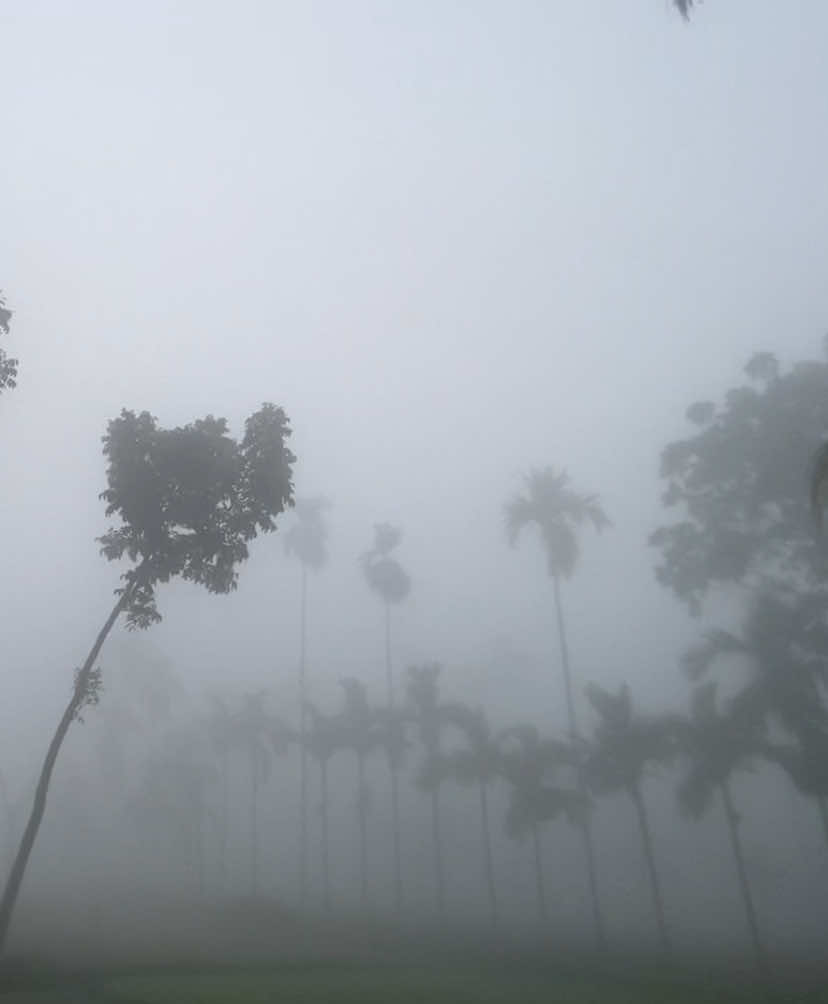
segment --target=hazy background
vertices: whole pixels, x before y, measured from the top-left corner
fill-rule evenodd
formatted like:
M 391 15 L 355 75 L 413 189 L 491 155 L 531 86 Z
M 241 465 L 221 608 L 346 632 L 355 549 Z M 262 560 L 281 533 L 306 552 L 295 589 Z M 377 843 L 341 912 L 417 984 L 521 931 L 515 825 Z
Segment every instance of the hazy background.
M 501 506 L 529 465 L 565 465 L 580 488 L 599 493 L 616 527 L 585 546 L 584 561 L 565 599 L 578 679 L 633 683 L 648 706 L 659 707 L 686 694 L 674 660 L 698 629 L 654 582 L 646 535 L 659 521 L 658 451 L 683 430 L 685 405 L 729 387 L 755 349 L 775 350 L 783 361 L 817 350 L 828 316 L 827 9 L 821 4 L 709 0 L 688 26 L 665 0 L 437 3 L 62 4 L 0 1 L 0 280 L 14 314 L 9 349 L 21 359 L 19 388 L 0 399 L 1 675 L 0 754 L 22 784 L 67 695 L 72 673 L 105 616 L 118 573 L 98 556 L 93 538 L 103 531 L 101 434 L 119 408 L 149 409 L 166 426 L 210 412 L 227 416 L 234 430 L 265 399 L 285 406 L 293 425 L 297 493 L 332 497 L 332 565 L 311 584 L 310 686 L 324 701 L 342 675 L 361 675 L 378 694 L 382 675 L 381 608 L 365 587 L 356 561 L 380 519 L 405 527 L 400 557 L 414 579 L 411 600 L 395 613 L 396 666 L 427 658 L 445 662 L 447 689 L 476 694 L 496 718 L 531 717 L 549 729 L 564 726 L 548 582 L 539 549 L 506 546 Z M 272 686 L 292 715 L 297 647 L 298 567 L 284 560 L 279 535 L 256 542 L 236 595 L 217 599 L 180 585 L 160 590 L 163 623 L 150 636 L 191 689 Z M 503 647 L 513 649 L 526 679 L 503 673 Z

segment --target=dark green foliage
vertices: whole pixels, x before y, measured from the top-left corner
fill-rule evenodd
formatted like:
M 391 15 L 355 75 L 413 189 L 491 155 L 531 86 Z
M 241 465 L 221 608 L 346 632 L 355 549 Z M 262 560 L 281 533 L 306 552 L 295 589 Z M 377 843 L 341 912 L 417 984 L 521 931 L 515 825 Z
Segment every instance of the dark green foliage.
M 4 350 L 0 348 L 0 391 L 14 388 L 16 383 L 18 360 L 7 355 Z M 9 334 L 12 311 L 7 308 L 5 298 L 1 289 L 0 292 L 0 334 Z
M 228 436 L 226 420 L 209 416 L 188 425 L 168 430 L 160 429 L 153 415 L 123 410 L 119 418 L 110 421 L 104 441 L 108 487 L 100 496 L 107 502 L 107 516 L 118 515 L 124 525 L 110 530 L 100 538 L 102 553 L 110 560 L 127 557 L 138 566 L 125 574 L 130 592 L 126 613 L 130 627 L 144 627 L 160 619 L 155 600 L 155 586 L 177 575 L 205 586 L 210 592 L 225 593 L 237 587 L 237 565 L 248 557 L 248 544 L 258 533 L 275 530 L 275 518 L 292 504 L 292 453 L 285 444 L 291 432 L 283 410 L 267 403 L 247 420 L 241 443 Z
M 811 482 L 811 508 L 819 516 L 822 477 L 828 453 L 814 465 L 813 459 L 828 427 L 828 361 L 805 361 L 783 372 L 773 355 L 765 352 L 754 355 L 745 368 L 749 383 L 731 389 L 711 416 L 708 404 L 692 406 L 687 415 L 697 424 L 691 437 L 671 443 L 661 453 L 661 475 L 667 485 L 662 498 L 666 507 L 681 509 L 680 518 L 655 530 L 649 541 L 660 552 L 656 578 L 697 614 L 710 587 L 717 584 L 757 584 L 769 577 L 797 584 L 797 588 L 825 589 L 828 578 L 828 547 L 814 541 L 813 524 L 806 487 L 809 471 L 815 472 Z
M 549 575 L 569 578 L 576 567 L 578 555 L 578 541 L 576 531 L 583 523 L 590 522 L 598 532 L 611 524 L 596 496 L 576 493 L 568 487 L 569 479 L 565 471 L 557 471 L 552 467 L 531 470 L 524 478 L 526 490 L 525 495 L 516 495 L 505 506 L 507 533 L 510 542 L 514 547 L 522 530 L 530 525 L 535 525 L 540 533 L 546 555 Z

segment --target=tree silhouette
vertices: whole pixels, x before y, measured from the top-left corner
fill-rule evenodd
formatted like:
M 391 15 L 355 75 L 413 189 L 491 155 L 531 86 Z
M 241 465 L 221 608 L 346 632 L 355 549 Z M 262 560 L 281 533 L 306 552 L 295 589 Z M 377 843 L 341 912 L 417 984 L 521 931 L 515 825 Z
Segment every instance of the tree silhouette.
M 587 807 L 583 792 L 577 788 L 563 787 L 551 784 L 558 766 L 571 763 L 570 752 L 564 744 L 541 737 L 537 729 L 529 724 L 507 728 L 501 735 L 501 772 L 510 785 L 509 806 L 506 819 L 507 832 L 512 836 L 521 837 L 530 832 L 532 838 L 539 918 L 544 926 L 548 919 L 548 913 L 540 838 L 540 825 L 563 814 L 572 822 L 581 826 Z
M 585 775 L 589 787 L 597 794 L 625 791 L 633 803 L 637 816 L 662 950 L 669 951 L 671 946 L 648 816 L 642 789 L 646 768 L 653 763 L 666 763 L 675 754 L 675 722 L 667 716 L 645 717 L 634 713 L 628 685 L 623 684 L 615 695 L 595 684 L 587 686 L 587 696 L 599 717 L 585 765 Z
M 109 560 L 129 559 L 131 566 L 122 576 L 124 584 L 83 665 L 76 672 L 70 699 L 47 750 L 29 819 L 0 902 L 0 952 L 5 945 L 10 922 L 27 864 L 44 814 L 51 776 L 61 747 L 72 722 L 80 718 L 86 705 L 98 703 L 101 677 L 96 661 L 110 630 L 123 613 L 129 627 L 146 627 L 161 618 L 156 605 L 156 587 L 177 576 L 201 585 L 213 593 L 226 593 L 237 587 L 238 567 L 248 556 L 248 543 L 260 533 L 275 530 L 275 519 L 292 503 L 292 465 L 295 458 L 285 444 L 290 432 L 284 411 L 267 403 L 246 420 L 244 437 L 238 443 L 228 435 L 226 421 L 210 416 L 183 427 L 163 431 L 151 415 L 126 411 L 110 422 L 102 443 L 107 467 L 108 488 L 102 493 L 108 516 L 119 516 L 122 526 L 111 529 L 100 538 L 102 554 Z
M 322 857 L 323 903 L 325 910 L 329 912 L 331 904 L 330 881 L 328 805 L 329 800 L 328 787 L 328 767 L 332 756 L 347 743 L 348 737 L 340 715 L 324 715 L 311 702 L 307 702 L 306 707 L 309 724 L 305 731 L 304 742 L 310 755 L 317 760 L 320 770 L 320 802 Z
M 244 751 L 248 760 L 251 781 L 249 810 L 250 860 L 250 893 L 255 897 L 258 891 L 258 807 L 260 786 L 268 781 L 272 772 L 273 754 L 283 755 L 287 752 L 289 744 L 296 736 L 281 719 L 268 713 L 265 704 L 267 690 L 245 695 L 241 710 L 234 716 L 235 745 Z
M 4 350 L 0 348 L 0 393 L 5 389 L 11 389 L 15 387 L 18 367 L 18 360 L 9 356 Z M 7 307 L 5 297 L 0 289 L 0 334 L 8 335 L 10 330 L 10 324 L 12 313 Z
M 307 771 L 305 733 L 305 713 L 307 705 L 306 664 L 307 609 L 307 573 L 309 569 L 319 571 L 328 561 L 327 541 L 328 531 L 324 514 L 331 504 L 323 497 L 296 499 L 294 510 L 297 519 L 285 534 L 284 543 L 285 551 L 299 560 L 301 567 L 300 608 L 299 712 L 300 788 L 300 901 L 305 906 L 307 894 L 307 855 L 308 833 L 307 808 Z
M 780 727 L 796 743 L 767 745 L 766 755 L 785 769 L 802 792 L 815 798 L 819 809 L 825 838 L 828 843 L 828 785 L 822 785 L 819 752 L 823 747 L 821 737 L 828 727 L 828 719 L 819 691 L 828 674 L 828 634 L 822 597 L 794 593 L 787 597 L 766 588 L 754 596 L 740 635 L 719 629 L 708 632 L 702 641 L 684 654 L 683 665 L 691 680 L 699 681 L 715 666 L 725 670 L 732 656 L 748 664 L 750 675 L 742 690 L 741 701 L 750 704 L 754 712 Z
M 734 806 L 730 789 L 730 776 L 735 770 L 749 765 L 765 745 L 763 724 L 750 701 L 735 699 L 723 713 L 717 706 L 716 683 L 711 681 L 698 687 L 694 692 L 690 718 L 676 722 L 676 733 L 681 751 L 686 756 L 687 766 L 678 788 L 679 803 L 685 812 L 694 817 L 700 817 L 709 806 L 715 791 L 720 794 L 729 836 L 750 939 L 758 967 L 763 971 L 766 967 L 766 957 L 760 936 L 756 911 L 746 868 L 739 830 L 741 818 Z
M 238 731 L 235 719 L 227 703 L 223 698 L 215 696 L 211 699 L 209 715 L 205 724 L 211 746 L 220 763 L 221 801 L 219 816 L 219 869 L 222 885 L 226 887 L 227 875 L 227 856 L 229 829 L 229 780 L 229 766 L 230 756 L 238 741 Z
M 450 777 L 462 785 L 477 785 L 479 797 L 480 820 L 484 857 L 484 871 L 492 926 L 498 925 L 498 908 L 492 852 L 488 800 L 489 787 L 499 775 L 501 767 L 501 750 L 483 710 L 473 710 L 461 705 L 453 703 L 446 706 L 447 720 L 463 734 L 466 746 L 445 752 L 433 760 L 429 769 L 433 775 L 432 784 L 440 777 Z
M 385 657 L 387 708 L 389 714 L 393 714 L 395 702 L 391 647 L 390 614 L 391 605 L 402 602 L 410 592 L 411 584 L 409 576 L 393 555 L 402 538 L 402 531 L 388 522 L 374 525 L 374 544 L 361 558 L 362 567 L 368 585 L 381 599 L 384 605 L 385 621 Z M 401 864 L 401 839 L 399 813 L 399 765 L 389 752 L 389 767 L 391 786 L 394 856 L 394 871 L 395 899 L 398 912 L 402 909 L 403 894 Z
M 507 531 L 510 543 L 514 546 L 523 530 L 530 526 L 537 528 L 545 553 L 548 573 L 552 579 L 570 741 L 574 748 L 578 747 L 579 734 L 561 593 L 561 580 L 570 578 L 575 570 L 579 554 L 578 530 L 587 521 L 599 532 L 611 524 L 596 496 L 577 493 L 570 488 L 568 475 L 551 467 L 531 470 L 525 478 L 525 493 L 514 496 L 507 504 L 505 510 Z M 581 829 L 591 895 L 596 937 L 599 948 L 605 947 L 605 927 L 598 897 L 597 877 L 589 814 L 584 815 Z M 579 784 L 583 785 L 583 778 L 578 770 Z
M 439 770 L 433 769 L 435 765 L 439 765 L 442 735 L 448 722 L 447 713 L 448 707 L 440 702 L 439 687 L 440 664 L 432 664 L 408 667 L 407 698 L 412 718 L 416 725 L 425 756 L 416 778 L 418 786 L 429 793 L 431 802 L 433 860 L 437 909 L 440 917 L 445 916 L 445 876 L 444 872 L 440 804 L 439 798 L 442 778 Z
M 363 912 L 367 906 L 367 817 L 370 806 L 370 797 L 365 778 L 365 758 L 377 747 L 378 739 L 375 715 L 368 702 L 364 683 L 354 678 L 347 678 L 340 681 L 344 694 L 344 704 L 340 719 L 342 728 L 343 745 L 354 752 L 357 768 L 357 787 L 356 808 L 359 830 L 360 888 L 360 901 Z

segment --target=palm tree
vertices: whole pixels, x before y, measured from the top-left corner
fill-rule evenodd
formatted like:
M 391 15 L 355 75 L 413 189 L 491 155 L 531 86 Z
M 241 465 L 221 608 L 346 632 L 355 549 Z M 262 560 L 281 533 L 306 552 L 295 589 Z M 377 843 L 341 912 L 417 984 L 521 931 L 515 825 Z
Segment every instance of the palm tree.
M 235 719 L 226 702 L 222 697 L 214 696 L 211 700 L 209 716 L 206 721 L 206 729 L 213 752 L 218 757 L 220 764 L 221 792 L 221 806 L 219 816 L 219 870 L 221 883 L 226 889 L 227 875 L 227 854 L 229 830 L 229 765 L 230 755 L 239 737 Z
M 319 571 L 328 561 L 327 543 L 328 531 L 324 514 L 331 504 L 323 497 L 297 499 L 294 508 L 297 519 L 285 534 L 284 545 L 286 554 L 297 557 L 301 567 L 299 690 L 300 815 L 300 899 L 303 906 L 306 902 L 307 890 L 307 856 L 308 834 L 307 805 L 307 771 L 305 733 L 305 713 L 307 705 L 306 684 L 307 571 Z
M 268 713 L 265 707 L 266 690 L 246 695 L 240 712 L 235 716 L 236 744 L 247 753 L 250 772 L 249 834 L 250 838 L 250 892 L 253 898 L 258 893 L 258 806 L 260 786 L 268 781 L 272 772 L 273 754 L 281 755 L 286 753 L 290 742 L 295 736 L 288 726 L 280 719 Z
M 367 817 L 370 806 L 370 797 L 365 778 L 365 758 L 377 746 L 376 718 L 368 702 L 364 683 L 354 678 L 347 678 L 340 681 L 344 691 L 344 705 L 340 720 L 341 724 L 343 745 L 354 752 L 357 766 L 357 791 L 356 806 L 359 829 L 360 863 L 360 900 L 363 911 L 367 908 Z
M 717 706 L 716 683 L 711 681 L 698 687 L 694 693 L 690 718 L 676 721 L 676 733 L 680 749 L 687 759 L 686 771 L 678 787 L 679 804 L 686 813 L 698 819 L 709 806 L 714 792 L 719 791 L 726 821 L 750 939 L 758 968 L 763 972 L 766 968 L 766 958 L 759 932 L 757 916 L 746 868 L 739 830 L 741 818 L 733 803 L 729 780 L 735 770 L 749 765 L 751 761 L 764 747 L 764 725 L 750 701 L 736 698 L 723 713 Z
M 669 717 L 646 717 L 634 713 L 628 685 L 623 684 L 615 695 L 593 683 L 586 688 L 588 698 L 599 717 L 585 765 L 585 776 L 589 787 L 597 794 L 625 791 L 631 800 L 636 811 L 662 950 L 669 953 L 671 945 L 654 851 L 650 826 L 642 789 L 645 771 L 650 763 L 663 763 L 671 759 L 675 751 L 675 722 Z
M 462 785 L 476 785 L 479 793 L 480 821 L 483 840 L 484 869 L 492 926 L 498 926 L 498 909 L 491 842 L 488 800 L 488 791 L 490 786 L 500 774 L 501 764 L 501 749 L 485 715 L 481 710 L 473 710 L 458 704 L 447 705 L 447 720 L 464 734 L 466 745 L 442 754 L 434 760 L 430 770 L 438 777 L 451 777 Z
M 306 709 L 309 720 L 309 724 L 305 732 L 304 742 L 310 755 L 318 762 L 320 770 L 320 805 L 322 849 L 323 904 L 326 911 L 330 910 L 331 901 L 330 890 L 328 805 L 328 767 L 331 758 L 346 742 L 341 715 L 324 715 L 311 702 L 307 702 Z
M 799 789 L 815 799 L 819 810 L 825 839 L 828 844 L 828 784 L 820 784 L 820 737 L 828 727 L 828 716 L 820 695 L 820 688 L 828 676 L 828 629 L 824 616 L 824 599 L 818 595 L 787 598 L 766 588 L 754 597 L 740 636 L 724 630 L 709 631 L 702 642 L 688 650 L 683 659 L 684 669 L 693 681 L 701 679 L 715 666 L 726 667 L 729 658 L 734 657 L 747 662 L 751 674 L 743 689 L 743 700 L 751 702 L 757 712 L 776 725 L 795 740 L 795 745 L 767 745 L 766 754 L 785 769 Z
M 368 586 L 383 600 L 385 617 L 385 659 L 387 702 L 388 713 L 393 714 L 395 701 L 391 649 L 390 614 L 391 605 L 402 602 L 409 594 L 411 586 L 410 577 L 393 555 L 402 538 L 402 530 L 388 523 L 374 525 L 374 544 L 361 558 L 362 567 Z M 398 913 L 402 908 L 402 888 L 399 809 L 399 765 L 389 753 L 389 766 L 391 786 L 394 854 L 395 894 Z
M 432 830 L 436 900 L 438 913 L 441 918 L 445 916 L 445 877 L 444 873 L 439 795 L 441 784 L 440 771 L 431 768 L 439 762 L 441 751 L 441 738 L 447 722 L 446 712 L 447 707 L 440 702 L 438 680 L 441 670 L 440 665 L 435 663 L 421 666 L 408 667 L 407 697 L 412 719 L 416 724 L 425 755 L 424 762 L 417 775 L 417 784 L 430 794 L 431 802 Z
M 568 474 L 551 467 L 531 470 L 525 477 L 525 493 L 514 496 L 505 507 L 507 534 L 513 547 L 523 530 L 531 525 L 538 530 L 545 553 L 548 572 L 552 580 L 570 742 L 574 749 L 579 746 L 579 735 L 561 594 L 561 580 L 570 578 L 574 572 L 579 554 L 578 529 L 587 521 L 599 532 L 612 525 L 596 496 L 577 493 L 570 488 Z M 605 927 L 598 897 L 596 868 L 589 813 L 583 816 L 582 835 L 593 909 L 596 938 L 599 948 L 605 947 Z M 579 784 L 583 786 L 583 778 L 579 770 Z
M 543 925 L 547 923 L 548 915 L 541 848 L 540 833 L 541 824 L 563 813 L 574 823 L 580 825 L 587 807 L 583 794 L 576 788 L 554 786 L 550 783 L 558 766 L 572 761 L 569 750 L 561 743 L 541 737 L 537 729 L 531 725 L 521 725 L 504 730 L 501 736 L 501 772 L 510 785 L 509 805 L 506 820 L 507 833 L 518 838 L 530 833 L 532 838 L 539 917 Z

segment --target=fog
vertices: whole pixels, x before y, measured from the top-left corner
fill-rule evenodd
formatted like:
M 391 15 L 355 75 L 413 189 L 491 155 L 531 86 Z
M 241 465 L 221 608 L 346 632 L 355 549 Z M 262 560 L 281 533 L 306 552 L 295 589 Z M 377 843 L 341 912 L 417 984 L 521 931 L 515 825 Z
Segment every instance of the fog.
M 695 400 L 721 401 L 754 352 L 773 352 L 784 367 L 820 356 L 828 309 L 828 121 L 825 116 L 827 11 L 818 5 L 708 0 L 685 22 L 668 2 L 412 4 L 67 4 L 11 1 L 1 5 L 0 289 L 14 315 L 1 345 L 21 361 L 17 387 L 0 395 L 2 574 L 0 578 L 0 767 L 8 793 L 1 859 L 12 861 L 45 750 L 124 570 L 100 557 L 106 474 L 100 439 L 122 408 L 151 412 L 167 428 L 210 414 L 226 417 L 234 437 L 264 400 L 283 406 L 290 420 L 296 498 L 327 497 L 328 563 L 307 579 L 306 696 L 328 716 L 342 710 L 342 678 L 362 680 L 372 706 L 386 701 L 384 613 L 359 564 L 382 522 L 403 530 L 395 555 L 411 579 L 410 595 L 389 610 L 397 704 L 404 703 L 408 667 L 439 662 L 441 698 L 484 710 L 495 732 L 525 722 L 562 741 L 568 731 L 552 585 L 542 547 L 529 528 L 511 548 L 503 509 L 532 469 L 565 469 L 576 492 L 596 493 L 613 526 L 580 526 L 577 571 L 561 584 L 578 717 L 587 735 L 598 720 L 583 690 L 592 681 L 612 691 L 626 681 L 641 712 L 687 711 L 691 689 L 680 657 L 711 626 L 738 630 L 747 607 L 738 588 L 714 586 L 698 619 L 656 580 L 649 533 L 679 517 L 663 508 L 659 460 L 664 445 L 693 434 L 684 411 Z M 203 929 L 170 919 L 187 903 L 200 916 L 232 903 L 354 925 L 491 937 L 475 786 L 442 785 L 445 915 L 436 920 L 429 796 L 414 783 L 423 755 L 412 730 L 399 792 L 404 910 L 395 908 L 388 760 L 379 748 L 367 755 L 368 893 L 361 901 L 354 755 L 338 751 L 329 763 L 330 911 L 323 904 L 318 761 L 308 758 L 307 893 L 301 901 L 298 744 L 276 756 L 256 795 L 256 875 L 251 879 L 250 772 L 243 747 L 229 753 L 227 817 L 221 816 L 222 769 L 206 723 L 216 696 L 235 714 L 260 690 L 267 713 L 299 728 L 301 565 L 283 546 L 298 516 L 289 510 L 252 543 L 235 592 L 217 596 L 182 580 L 158 586 L 161 623 L 142 633 L 117 626 L 101 655 L 102 698 L 68 734 L 11 931 L 13 950 L 59 956 L 72 941 L 72 913 L 125 957 L 177 942 L 206 954 Z M 760 764 L 732 781 L 764 944 L 769 956 L 820 958 L 827 916 L 825 842 L 814 806 L 780 771 Z M 745 921 L 719 805 L 689 823 L 676 805 L 677 766 L 647 769 L 646 793 L 674 950 L 749 956 Z M 618 950 L 656 950 L 653 911 L 635 814 L 623 792 L 597 799 L 591 822 L 607 942 Z M 593 931 L 578 828 L 560 817 L 541 828 L 550 940 L 558 945 L 591 946 Z M 489 786 L 492 851 L 501 937 L 539 939 L 532 843 L 505 832 L 510 787 L 501 776 Z M 141 804 L 153 769 L 169 784 L 174 763 L 202 766 L 198 840 L 172 809 L 180 790 Z M 244 955 L 243 937 L 213 934 L 224 952 Z

